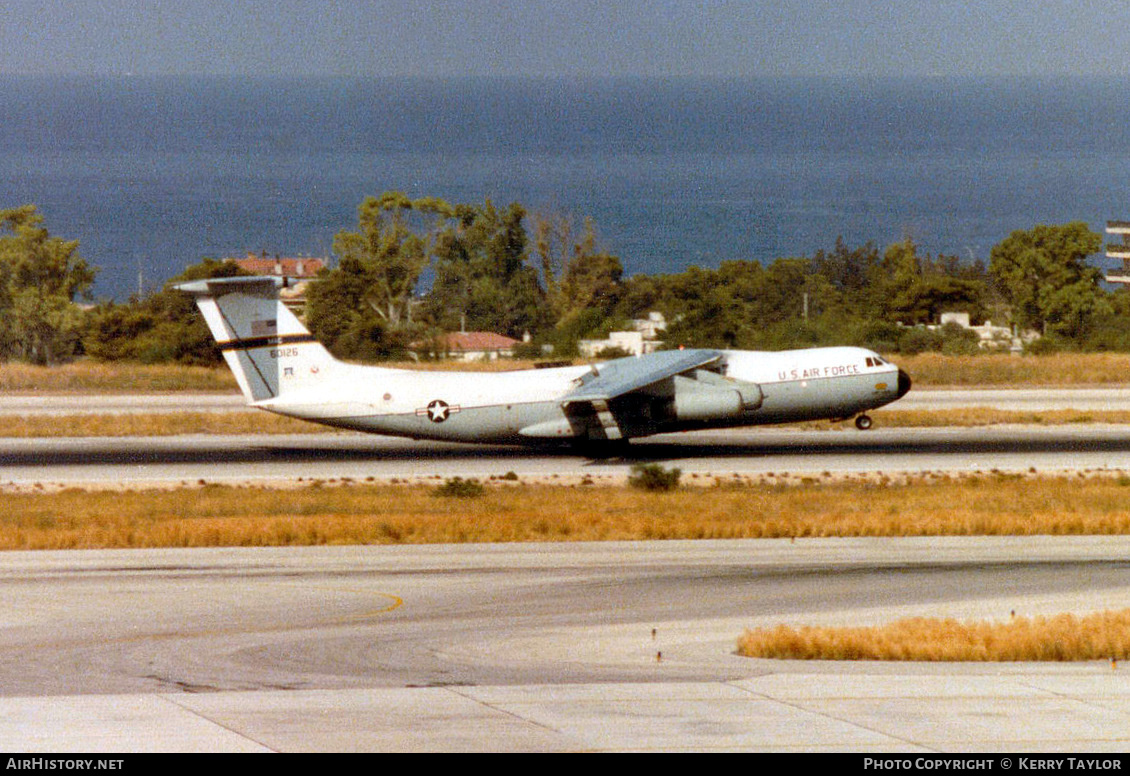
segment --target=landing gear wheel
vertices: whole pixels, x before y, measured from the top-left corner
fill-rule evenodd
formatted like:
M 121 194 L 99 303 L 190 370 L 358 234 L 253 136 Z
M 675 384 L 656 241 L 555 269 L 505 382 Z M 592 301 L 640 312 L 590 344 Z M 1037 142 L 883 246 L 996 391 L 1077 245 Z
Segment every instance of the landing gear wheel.
M 864 414 L 856 417 L 855 422 L 857 429 L 864 431 L 871 429 L 873 424 L 873 420 L 869 416 Z

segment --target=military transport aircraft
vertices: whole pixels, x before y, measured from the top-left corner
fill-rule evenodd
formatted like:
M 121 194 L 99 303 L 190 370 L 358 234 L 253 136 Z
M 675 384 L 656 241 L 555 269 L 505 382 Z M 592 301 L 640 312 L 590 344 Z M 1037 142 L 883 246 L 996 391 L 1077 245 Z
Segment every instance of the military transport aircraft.
M 872 426 L 866 411 L 891 403 L 909 392 L 909 375 L 866 348 L 836 347 L 774 352 L 693 349 L 664 351 L 592 365 L 489 373 L 415 371 L 349 364 L 335 359 L 279 300 L 278 290 L 289 282 L 279 277 L 238 277 L 181 283 L 177 288 L 193 295 L 251 407 L 336 427 L 415 438 L 484 443 L 613 442 L 665 432 L 854 417 L 861 431 Z

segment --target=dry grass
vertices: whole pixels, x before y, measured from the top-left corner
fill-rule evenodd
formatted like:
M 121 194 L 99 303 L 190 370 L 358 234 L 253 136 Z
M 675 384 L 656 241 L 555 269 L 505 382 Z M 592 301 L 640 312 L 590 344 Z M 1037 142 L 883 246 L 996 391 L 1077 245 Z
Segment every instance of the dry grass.
M 213 435 L 234 434 L 313 434 L 330 432 L 329 427 L 258 411 L 254 412 L 207 412 L 92 414 L 9 416 L 0 416 L 0 437 L 15 438 L 103 437 L 152 437 L 197 434 Z
M 234 392 L 239 389 L 229 369 L 162 365 L 114 364 L 81 361 L 71 364 L 49 367 L 41 367 L 12 362 L 0 364 L 0 393 L 47 393 L 68 394 L 101 393 L 113 394 L 175 392 Z
M 1125 659 L 1130 656 L 1130 609 L 1117 612 L 1102 612 L 1079 617 L 1069 614 L 1035 618 L 1015 617 L 1005 623 L 964 623 L 949 619 L 910 618 L 882 626 L 837 628 L 808 626 L 794 627 L 787 626 L 745 631 L 738 641 L 738 653 L 747 657 L 820 660 L 957 661 L 1070 661 L 1104 659 Z
M 850 479 L 767 476 L 751 481 L 685 477 L 703 487 L 684 487 L 672 493 L 651 494 L 616 485 L 490 484 L 482 497 L 466 499 L 433 498 L 429 485 L 338 483 L 336 488 L 310 482 L 291 489 L 213 486 L 127 492 L 72 489 L 51 493 L 9 488 L 0 504 L 0 549 L 37 549 L 220 546 L 638 540 L 952 535 L 1033 535 L 1130 534 L 1130 476 L 1086 478 L 988 475 L 953 477 L 924 476 L 897 483 L 882 477 Z
M 988 355 L 968 356 L 946 356 L 938 354 L 923 354 L 916 356 L 891 356 L 892 360 L 911 375 L 916 386 L 999 386 L 1003 387 L 1048 386 L 1120 385 L 1126 383 L 1130 354 L 1065 354 L 1037 356 Z
M 942 410 L 878 410 L 871 413 L 877 427 L 899 428 L 962 427 L 979 427 L 1012 424 L 1047 426 L 1081 424 L 1130 424 L 1130 411 L 1106 410 L 1076 410 L 1072 409 L 1028 411 L 1005 410 L 988 407 L 967 407 Z

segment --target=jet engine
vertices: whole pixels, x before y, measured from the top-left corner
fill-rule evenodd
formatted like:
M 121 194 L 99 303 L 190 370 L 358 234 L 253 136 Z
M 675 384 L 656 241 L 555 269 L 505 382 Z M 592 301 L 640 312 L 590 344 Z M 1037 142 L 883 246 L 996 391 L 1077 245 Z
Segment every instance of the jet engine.
M 730 379 L 705 370 L 697 370 L 692 377 L 679 376 L 674 378 L 674 395 L 672 401 L 673 413 L 678 421 L 703 421 L 720 418 L 735 417 L 761 407 L 762 393 L 758 384 Z

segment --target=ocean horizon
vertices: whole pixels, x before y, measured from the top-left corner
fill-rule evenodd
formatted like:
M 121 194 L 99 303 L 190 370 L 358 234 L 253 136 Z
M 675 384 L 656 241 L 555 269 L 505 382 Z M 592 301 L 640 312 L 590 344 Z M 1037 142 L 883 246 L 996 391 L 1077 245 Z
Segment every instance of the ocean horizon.
M 356 209 L 364 197 L 391 190 L 467 203 L 520 203 L 529 210 L 593 218 L 602 247 L 619 256 L 628 273 L 666 273 L 738 259 L 768 261 L 832 248 L 840 236 L 851 246 L 872 242 L 881 248 L 909 236 L 926 252 L 987 261 L 991 247 L 1018 228 L 1080 220 L 1101 232 L 1106 220 L 1129 218 L 1130 127 L 1116 111 L 1130 94 L 1130 80 L 1108 78 L 827 78 L 392 79 L 81 76 L 0 76 L 0 208 L 36 203 L 53 235 L 80 241 L 80 252 L 99 272 L 94 295 L 123 301 L 141 285 L 147 293 L 201 258 L 255 254 L 329 256 L 334 233 L 356 227 Z

